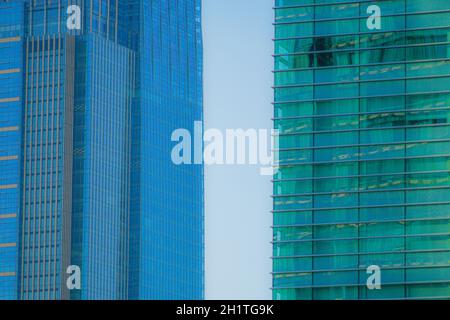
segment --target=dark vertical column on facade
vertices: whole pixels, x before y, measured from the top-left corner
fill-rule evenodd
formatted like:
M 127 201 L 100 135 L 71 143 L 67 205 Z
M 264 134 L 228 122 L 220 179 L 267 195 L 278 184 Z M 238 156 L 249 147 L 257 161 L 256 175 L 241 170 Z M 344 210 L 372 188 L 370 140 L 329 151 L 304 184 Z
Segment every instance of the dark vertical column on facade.
M 140 265 L 140 239 L 141 235 L 140 231 L 141 219 L 140 213 L 141 207 L 141 179 L 140 175 L 141 169 L 141 129 L 142 125 L 141 108 L 141 72 L 142 74 L 141 66 L 142 64 L 141 59 L 142 53 L 139 48 L 140 44 L 140 30 L 142 22 L 142 17 L 140 13 L 142 10 L 142 2 L 139 0 L 130 0 L 129 3 L 132 10 L 128 10 L 126 18 L 130 20 L 129 31 L 129 45 L 137 52 L 134 66 L 135 72 L 135 78 L 134 82 L 135 90 L 135 95 L 132 101 L 131 122 L 131 132 L 130 185 L 130 213 L 129 236 L 129 257 L 128 266 L 129 270 L 128 281 L 128 299 L 139 299 L 139 284 L 141 276 L 139 271 Z
M 127 124 L 126 127 L 125 134 L 127 138 L 123 147 L 124 152 L 123 157 L 123 162 L 127 164 L 122 174 L 122 179 L 123 183 L 121 187 L 121 202 L 122 212 L 120 220 L 121 226 L 120 236 L 121 240 L 119 249 L 120 255 L 119 260 L 120 264 L 119 268 L 120 272 L 119 287 L 119 292 L 121 299 L 127 299 L 129 294 L 129 275 L 130 237 L 131 203 L 130 199 L 131 195 L 131 165 L 130 165 L 132 157 L 132 115 L 133 99 L 135 91 L 136 63 L 136 56 L 134 51 L 130 51 L 126 59 L 126 63 L 129 67 L 127 84 L 128 96 L 125 103 L 126 112 L 125 119 Z
M 75 38 L 71 36 L 66 36 L 66 49 L 65 64 L 66 68 L 65 89 L 64 122 L 63 123 L 64 129 L 64 134 L 63 189 L 62 226 L 62 257 L 61 274 L 66 275 L 66 269 L 71 263 L 71 240 L 72 204 L 72 186 L 73 164 L 73 155 L 74 101 L 75 57 Z M 66 285 L 66 276 L 62 276 L 61 279 L 61 298 L 66 300 L 71 297 Z
M 83 213 L 85 206 L 84 201 L 84 195 L 87 191 L 84 184 L 84 177 L 86 149 L 85 144 L 86 115 L 86 62 L 87 58 L 86 47 L 86 42 L 82 39 L 76 38 L 75 83 L 74 124 L 73 157 L 73 177 L 72 236 L 71 240 L 72 244 L 71 253 L 72 264 L 81 266 L 83 258 L 83 232 L 84 218 Z M 76 300 L 81 299 L 81 290 L 75 290 L 71 292 L 71 299 Z

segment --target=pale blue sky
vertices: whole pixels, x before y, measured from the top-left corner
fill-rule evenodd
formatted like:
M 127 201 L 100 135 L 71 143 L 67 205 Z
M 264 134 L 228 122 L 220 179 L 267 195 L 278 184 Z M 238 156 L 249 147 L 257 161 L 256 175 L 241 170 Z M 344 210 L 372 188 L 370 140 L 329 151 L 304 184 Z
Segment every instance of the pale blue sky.
M 204 86 L 205 128 L 229 129 L 240 128 L 270 129 L 272 125 L 272 68 L 273 0 L 203 0 L 204 68 Z M 271 273 L 271 197 L 271 188 L 270 177 L 260 175 L 258 166 L 207 166 L 205 170 L 206 178 L 205 188 L 206 210 L 206 299 L 270 299 Z

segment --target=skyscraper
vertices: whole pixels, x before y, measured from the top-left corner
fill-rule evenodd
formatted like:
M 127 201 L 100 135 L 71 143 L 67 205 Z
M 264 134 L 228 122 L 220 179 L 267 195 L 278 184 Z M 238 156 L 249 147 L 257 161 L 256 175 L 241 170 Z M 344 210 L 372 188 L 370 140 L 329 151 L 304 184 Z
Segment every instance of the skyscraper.
M 450 298 L 450 89 L 450 2 L 438 0 L 353 1 L 349 0 L 275 0 L 275 86 L 274 123 L 279 132 L 279 170 L 274 179 L 273 299 L 389 299 Z M 380 288 L 376 287 L 377 282 L 373 275 L 380 276 Z
M 203 299 L 203 166 L 178 167 L 172 163 L 170 155 L 170 133 L 177 128 L 193 128 L 195 121 L 202 121 L 202 65 L 201 8 L 199 0 L 157 1 L 129 0 L 59 0 L 2 0 L 0 7 L 0 299 Z M 79 267 L 81 271 L 81 289 L 70 290 L 67 284 L 69 266 Z

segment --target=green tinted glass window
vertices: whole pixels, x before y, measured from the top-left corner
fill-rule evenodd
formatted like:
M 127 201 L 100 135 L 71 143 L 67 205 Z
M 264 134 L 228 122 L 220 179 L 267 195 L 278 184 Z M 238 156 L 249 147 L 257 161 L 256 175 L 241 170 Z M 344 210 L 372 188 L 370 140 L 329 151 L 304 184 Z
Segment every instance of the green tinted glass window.
M 275 127 L 283 131 L 278 146 L 282 166 L 274 178 L 274 254 L 283 257 L 273 265 L 277 272 L 286 273 L 274 277 L 274 299 L 397 299 L 427 297 L 450 297 L 448 288 L 450 243 L 450 118 L 450 29 L 449 25 L 450 2 L 436 0 L 424 1 L 416 0 L 350 1 L 344 0 L 280 1 L 276 5 L 293 7 L 276 9 L 276 35 L 286 39 L 275 40 L 275 117 L 287 118 L 274 120 Z M 365 285 L 368 275 L 365 269 L 371 265 L 379 265 L 382 271 L 383 290 L 368 290 Z M 368 6 L 380 6 L 380 29 L 371 29 L 368 24 Z M 296 289 L 281 289 L 286 286 L 303 287 Z

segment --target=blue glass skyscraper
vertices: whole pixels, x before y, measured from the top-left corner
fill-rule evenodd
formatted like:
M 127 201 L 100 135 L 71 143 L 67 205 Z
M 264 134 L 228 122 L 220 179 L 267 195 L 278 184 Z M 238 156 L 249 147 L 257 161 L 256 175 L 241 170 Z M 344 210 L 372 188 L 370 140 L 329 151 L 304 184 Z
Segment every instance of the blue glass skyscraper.
M 12 3 L 6 5 L 0 3 L 1 12 L 0 25 L 0 299 L 10 299 L 16 297 L 18 280 L 18 234 L 20 199 L 19 194 L 19 188 L 21 180 L 20 171 L 21 137 L 21 117 L 19 111 L 22 106 L 22 85 L 23 81 L 22 68 L 22 56 L 23 40 L 21 36 L 24 19 L 20 4 Z
M 202 44 L 200 22 L 201 8 L 199 0 L 165 0 L 161 1 L 123 0 L 31 1 L 0 1 L 0 299 L 203 299 L 203 166 L 177 166 L 171 162 L 170 132 L 178 128 L 192 128 L 195 121 L 202 120 Z M 73 265 L 81 268 L 81 290 L 69 290 L 67 268 Z M 67 30 L 68 8 L 74 4 L 80 9 L 80 29 Z

